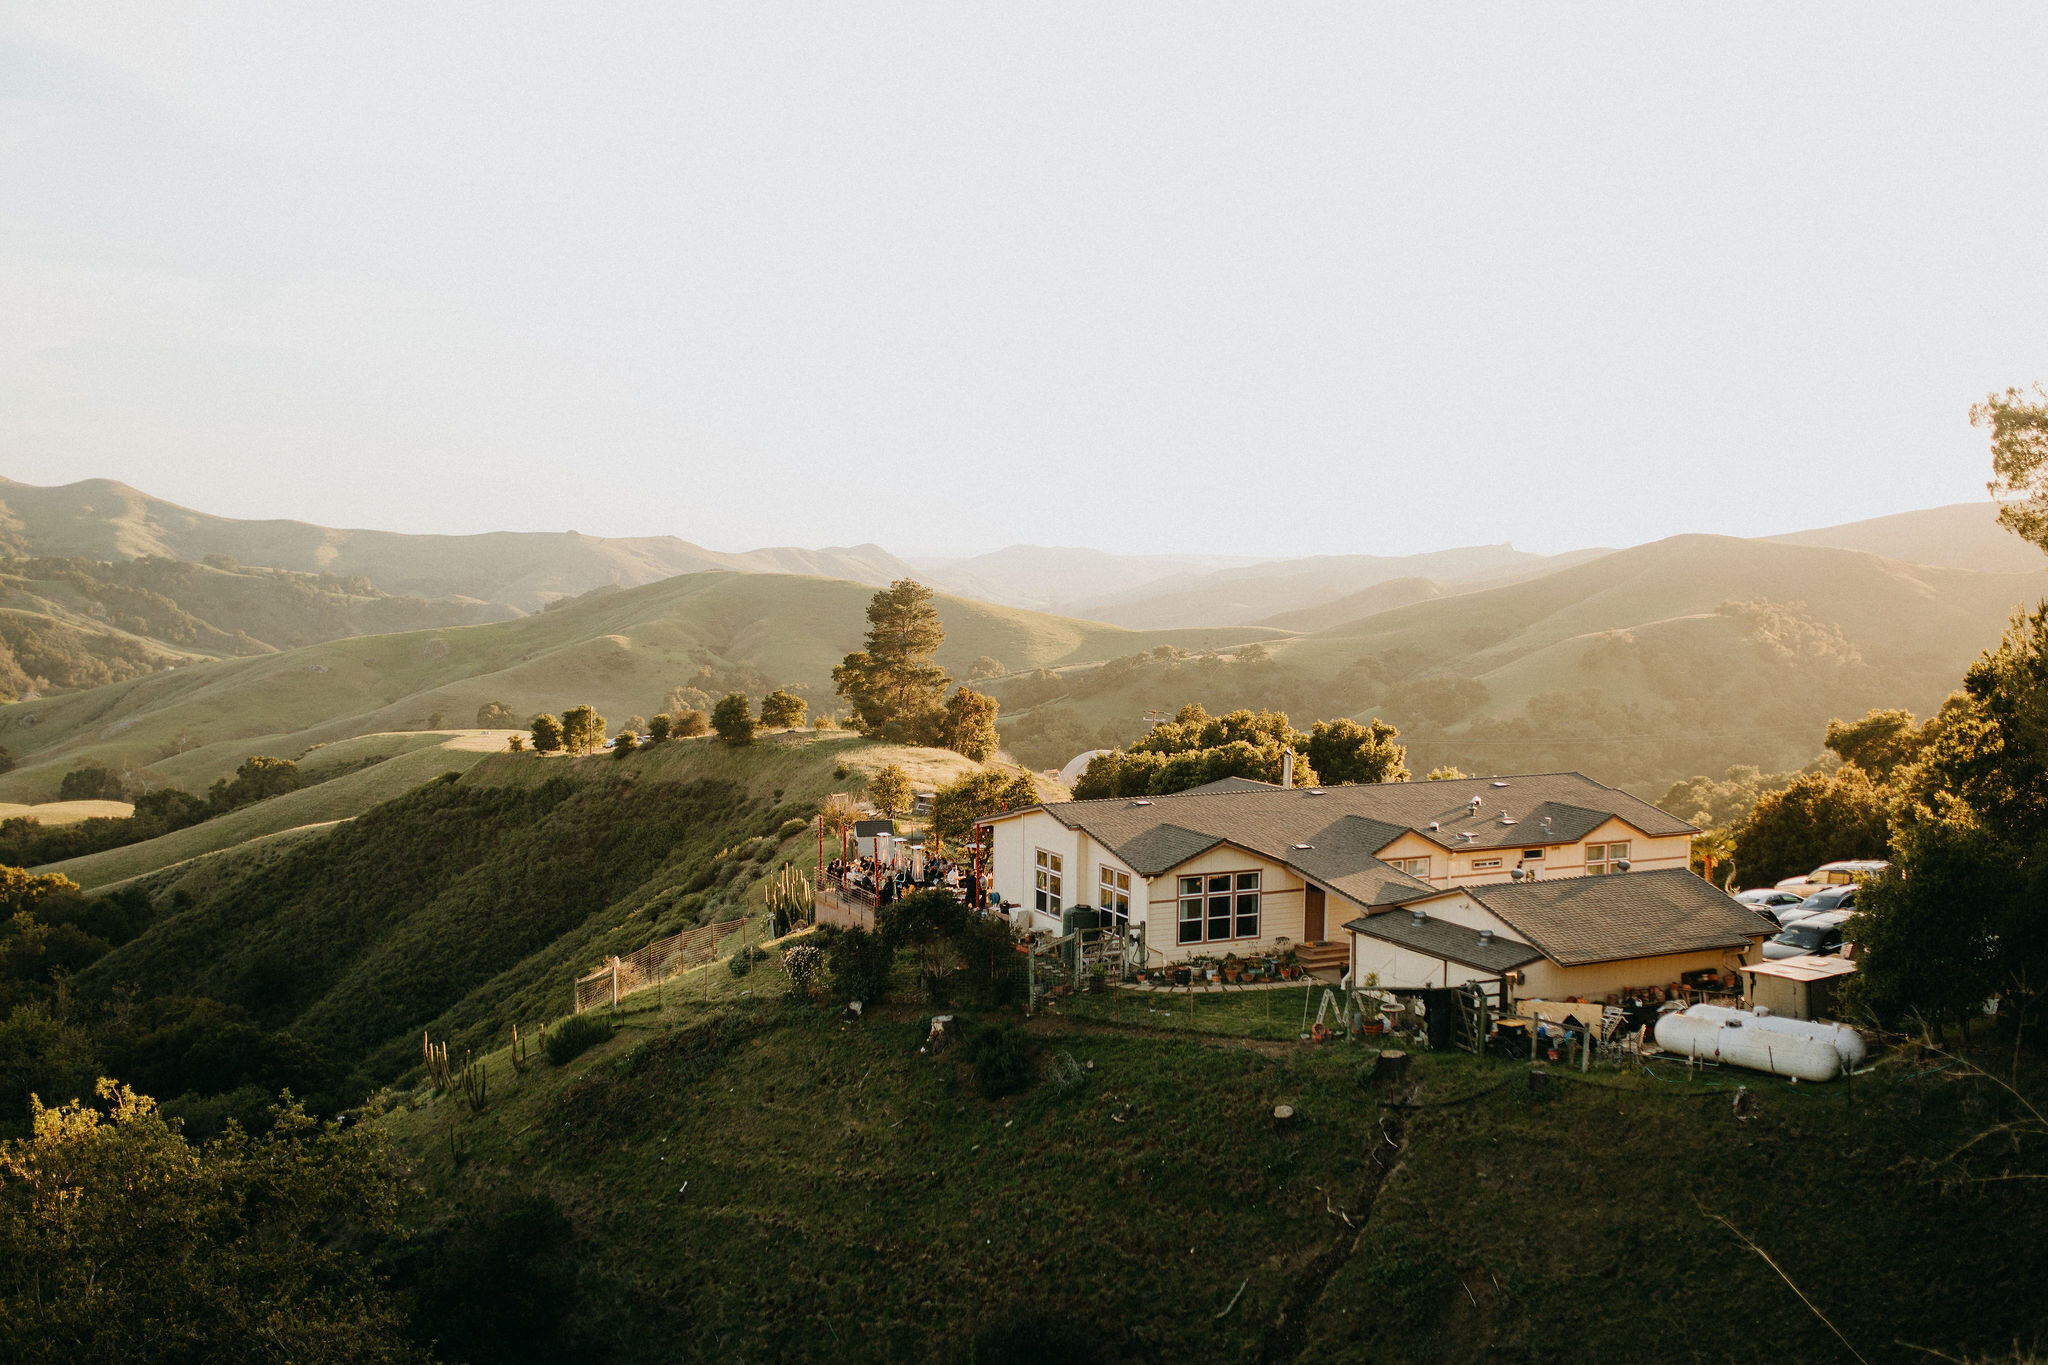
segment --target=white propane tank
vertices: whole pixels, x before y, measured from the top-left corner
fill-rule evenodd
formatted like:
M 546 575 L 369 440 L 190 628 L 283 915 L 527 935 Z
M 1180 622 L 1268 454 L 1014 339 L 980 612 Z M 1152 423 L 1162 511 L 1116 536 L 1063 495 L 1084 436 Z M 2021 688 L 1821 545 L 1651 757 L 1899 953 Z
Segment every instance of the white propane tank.
M 1661 1017 L 1655 1025 L 1655 1042 L 1666 1051 L 1812 1082 L 1826 1082 L 1859 1065 L 1866 1057 L 1866 1046 L 1854 1030 L 1844 1025 L 1797 1021 L 1741 1009 L 1703 1004 Z

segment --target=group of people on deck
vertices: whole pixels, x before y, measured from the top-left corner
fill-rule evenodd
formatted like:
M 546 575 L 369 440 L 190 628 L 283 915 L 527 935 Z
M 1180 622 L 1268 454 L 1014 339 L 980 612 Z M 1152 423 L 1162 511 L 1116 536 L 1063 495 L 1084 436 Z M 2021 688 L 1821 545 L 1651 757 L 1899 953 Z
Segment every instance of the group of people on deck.
M 982 873 L 980 888 L 972 871 L 940 855 L 922 859 L 922 876 L 914 874 L 912 863 L 882 861 L 873 857 L 835 858 L 826 867 L 827 878 L 844 890 L 872 895 L 879 907 L 890 904 L 913 890 L 944 887 L 971 905 L 985 904 L 991 875 Z

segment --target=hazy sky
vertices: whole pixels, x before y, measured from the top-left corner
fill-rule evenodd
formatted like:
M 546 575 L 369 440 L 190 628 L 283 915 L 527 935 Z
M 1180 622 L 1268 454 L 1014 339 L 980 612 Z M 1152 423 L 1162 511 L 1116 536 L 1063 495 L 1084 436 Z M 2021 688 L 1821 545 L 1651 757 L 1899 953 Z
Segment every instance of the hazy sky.
M 44 484 L 103 474 L 207 511 L 421 531 L 576 528 L 590 534 L 674 534 L 721 548 L 876 541 L 903 553 L 987 549 L 1018 541 L 1144 551 L 1391 553 L 1508 539 L 1530 550 L 1633 543 L 1684 530 L 1761 534 L 1981 496 L 1989 458 L 1966 410 L 1988 390 L 2048 377 L 2048 7 L 1817 5 L 828 5 L 93 4 L 0 2 L 0 474 Z

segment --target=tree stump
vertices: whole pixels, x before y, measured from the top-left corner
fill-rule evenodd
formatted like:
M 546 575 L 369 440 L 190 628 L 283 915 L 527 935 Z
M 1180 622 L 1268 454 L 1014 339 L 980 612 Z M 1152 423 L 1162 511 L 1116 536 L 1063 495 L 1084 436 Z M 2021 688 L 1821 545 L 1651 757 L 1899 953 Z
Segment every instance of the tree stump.
M 1378 1052 L 1373 1066 L 1372 1079 L 1377 1086 L 1397 1085 L 1405 1079 L 1408 1070 L 1409 1056 L 1405 1051 L 1389 1049 Z
M 1528 1074 L 1528 1090 L 1531 1095 L 1544 1095 L 1548 1093 L 1550 1077 L 1546 1071 L 1532 1069 Z
M 1272 1120 L 1273 1126 L 1284 1131 L 1292 1128 L 1296 1121 L 1296 1111 L 1292 1105 L 1282 1103 L 1275 1106 L 1272 1112 Z

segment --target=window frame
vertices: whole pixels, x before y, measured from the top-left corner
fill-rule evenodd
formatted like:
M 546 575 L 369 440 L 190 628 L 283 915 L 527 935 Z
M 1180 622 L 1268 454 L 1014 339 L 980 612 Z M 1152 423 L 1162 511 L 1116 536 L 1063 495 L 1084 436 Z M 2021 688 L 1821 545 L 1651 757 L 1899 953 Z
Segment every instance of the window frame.
M 1418 877 L 1424 880 L 1430 880 L 1432 857 L 1425 855 L 1418 857 L 1401 857 L 1388 860 L 1390 866 L 1408 875 Z
M 1627 839 L 1588 843 L 1586 847 L 1585 871 L 1587 875 L 1610 875 L 1615 870 L 1612 865 L 1616 861 L 1629 859 L 1632 841 Z M 1596 859 L 1593 854 L 1596 849 L 1600 851 L 1600 857 Z
M 1128 926 L 1131 900 L 1131 875 L 1128 871 L 1101 863 L 1098 873 L 1098 907 L 1108 912 L 1115 927 L 1122 929 Z
M 1176 947 L 1253 941 L 1263 937 L 1263 874 L 1261 869 L 1231 869 L 1222 871 L 1179 875 L 1176 886 Z
M 1038 847 L 1035 851 L 1033 889 L 1035 910 L 1056 916 L 1063 911 L 1063 859 L 1060 854 Z

